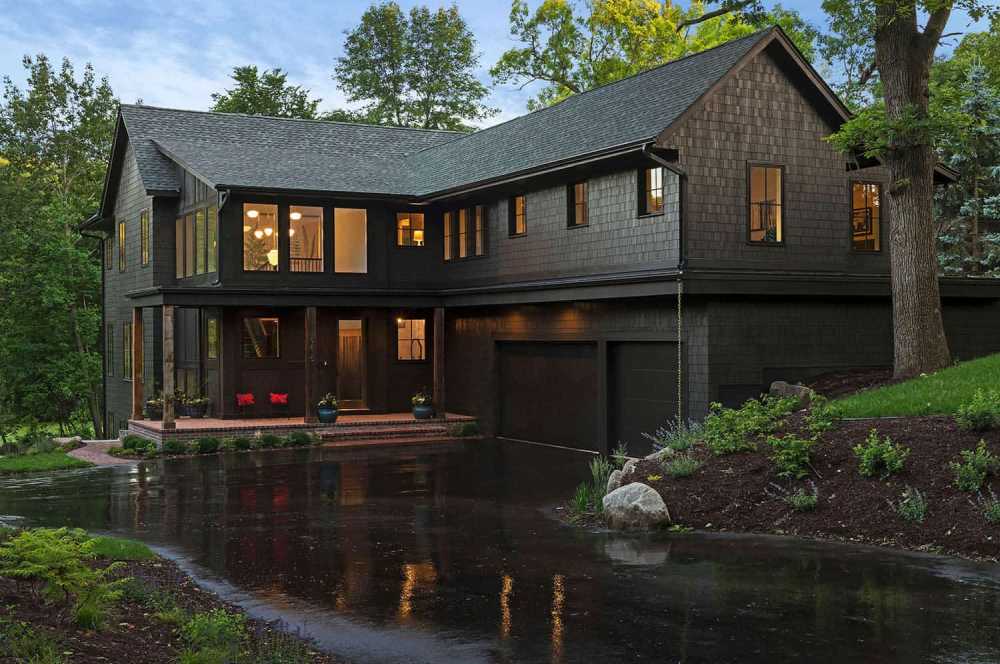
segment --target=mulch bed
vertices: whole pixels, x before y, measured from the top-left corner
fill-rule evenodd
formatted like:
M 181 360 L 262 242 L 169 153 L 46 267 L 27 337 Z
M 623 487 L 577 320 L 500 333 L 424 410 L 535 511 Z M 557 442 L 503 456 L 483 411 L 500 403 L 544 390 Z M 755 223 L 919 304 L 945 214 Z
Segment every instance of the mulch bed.
M 987 522 L 978 506 L 969 502 L 976 495 L 958 491 L 948 463 L 958 458 L 960 450 L 973 449 L 982 437 L 993 454 L 1000 455 L 1000 432 L 972 433 L 959 430 L 950 417 L 931 416 L 890 419 L 843 421 L 824 434 L 813 449 L 812 460 L 816 473 L 806 480 L 779 479 L 762 441 L 755 452 L 716 457 L 703 448 L 694 453 L 705 463 L 692 477 L 671 479 L 655 461 L 642 461 L 625 481 L 640 481 L 654 487 L 664 499 L 675 522 L 699 529 L 784 534 L 853 541 L 951 554 L 972 558 L 996 560 L 1000 554 L 1000 526 Z M 864 441 L 871 428 L 912 449 L 902 472 L 885 480 L 862 478 L 851 447 Z M 790 489 L 809 487 L 808 479 L 815 483 L 820 496 L 816 511 L 799 513 L 767 493 L 771 482 Z M 888 502 L 898 500 L 906 485 L 917 487 L 928 500 L 928 513 L 923 523 L 911 523 L 902 519 Z M 798 430 L 801 414 L 790 417 L 786 430 Z M 988 476 L 986 486 L 993 482 L 1000 494 L 1000 479 Z M 661 480 L 649 481 L 649 475 L 663 475 Z
M 893 377 L 893 372 L 891 368 L 863 368 L 829 373 L 821 375 L 807 383 L 814 391 L 831 399 L 842 397 L 855 392 L 898 382 Z
M 67 661 L 76 663 L 145 662 L 150 664 L 175 663 L 184 647 L 178 626 L 165 623 L 152 617 L 150 609 L 141 603 L 124 599 L 110 612 L 104 628 L 99 631 L 82 630 L 63 620 L 52 607 L 35 601 L 25 588 L 20 588 L 10 579 L 0 577 L 0 617 L 27 622 L 37 630 L 48 634 L 57 642 Z M 146 586 L 171 593 L 178 604 L 190 613 L 198 613 L 220 608 L 236 613 L 243 613 L 239 608 L 223 601 L 215 595 L 202 589 L 172 561 L 158 558 L 154 560 L 128 563 L 123 575 L 132 577 Z M 297 635 L 281 631 L 281 625 L 247 618 L 247 627 L 253 634 L 271 639 L 300 640 L 307 646 L 314 664 L 331 664 L 341 661 L 318 651 L 314 645 Z M 16 661 L 0 654 L 0 662 Z

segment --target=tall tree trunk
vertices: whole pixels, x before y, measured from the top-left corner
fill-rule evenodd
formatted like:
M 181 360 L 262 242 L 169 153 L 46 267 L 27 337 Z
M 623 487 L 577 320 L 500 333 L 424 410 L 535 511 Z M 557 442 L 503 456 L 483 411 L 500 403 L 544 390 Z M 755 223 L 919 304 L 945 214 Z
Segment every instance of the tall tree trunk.
M 89 393 L 86 398 L 91 419 L 94 429 L 95 438 L 99 439 L 104 438 L 102 410 L 102 396 L 100 387 L 92 382 L 89 383 Z M 74 339 L 78 352 L 82 354 L 89 352 L 80 333 L 76 303 L 70 305 L 70 311 L 73 328 Z M 105 370 L 102 365 L 102 372 Z M 108 352 L 107 348 L 104 352 Z
M 890 180 L 886 205 L 891 229 L 890 236 L 894 347 L 894 373 L 897 378 L 907 378 L 946 367 L 951 361 L 942 319 L 932 212 L 934 187 L 933 176 L 936 159 L 928 137 L 918 131 L 899 137 L 888 149 L 885 160 Z M 946 23 L 948 11 L 934 17 L 924 35 L 918 31 L 915 12 L 903 13 L 895 2 L 886 2 L 879 5 L 879 29 L 876 33 L 876 61 L 883 86 L 888 122 L 920 120 L 927 117 L 928 110 L 930 65 L 940 32 L 932 36 L 931 24 Z

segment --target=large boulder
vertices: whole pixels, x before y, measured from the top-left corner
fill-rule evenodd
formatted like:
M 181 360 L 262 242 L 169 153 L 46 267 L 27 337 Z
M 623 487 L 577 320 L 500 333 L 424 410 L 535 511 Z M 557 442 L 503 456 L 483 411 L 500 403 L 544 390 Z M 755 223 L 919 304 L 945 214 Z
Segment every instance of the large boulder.
M 774 381 L 770 386 L 769 391 L 769 395 L 781 398 L 788 397 L 794 397 L 798 399 L 800 407 L 804 408 L 808 407 L 815 392 L 811 388 L 798 384 L 793 384 L 783 381 Z
M 618 488 L 604 496 L 603 501 L 604 513 L 609 525 L 614 528 L 649 528 L 670 522 L 670 514 L 662 498 L 655 489 L 639 482 L 634 482 Z
M 606 488 L 606 494 L 611 492 L 617 489 L 621 486 L 623 478 L 623 474 L 621 470 L 615 469 L 610 473 Z

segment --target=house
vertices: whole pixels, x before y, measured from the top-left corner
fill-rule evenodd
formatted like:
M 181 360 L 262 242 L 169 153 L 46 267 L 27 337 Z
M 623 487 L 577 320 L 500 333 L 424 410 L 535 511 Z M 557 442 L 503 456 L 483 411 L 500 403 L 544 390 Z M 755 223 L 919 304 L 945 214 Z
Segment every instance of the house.
M 425 386 L 439 407 L 479 418 L 483 430 L 511 438 L 606 451 L 620 440 L 640 447 L 642 434 L 676 417 L 699 418 L 714 400 L 732 404 L 757 394 L 775 379 L 795 381 L 840 368 L 892 365 L 887 217 L 880 202 L 887 182 L 879 164 L 848 159 L 823 140 L 849 116 L 847 110 L 779 28 L 771 28 L 570 98 L 558 104 L 472 134 L 164 109 L 122 105 L 100 210 L 85 226 L 105 237 L 104 308 L 107 418 L 114 429 L 141 418 L 143 396 L 175 387 L 211 398 L 216 418 L 237 418 L 236 393 L 253 393 L 265 417 L 269 392 L 289 394 L 288 414 L 310 422 L 318 395 L 334 391 L 346 412 L 405 413 L 411 394 Z M 942 280 L 944 316 L 952 351 L 961 358 L 1000 350 L 1000 289 L 986 281 Z

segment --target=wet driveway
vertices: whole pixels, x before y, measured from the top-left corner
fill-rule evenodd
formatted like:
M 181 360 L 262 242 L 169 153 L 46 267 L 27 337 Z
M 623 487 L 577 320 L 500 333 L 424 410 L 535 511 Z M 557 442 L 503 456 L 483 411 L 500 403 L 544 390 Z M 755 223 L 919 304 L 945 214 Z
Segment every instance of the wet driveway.
M 787 539 L 688 534 L 630 538 L 567 528 L 552 519 L 546 507 L 567 496 L 586 473 L 587 456 L 515 443 L 479 441 L 399 450 L 342 451 L 315 449 L 156 462 L 139 466 L 70 471 L 44 477 L 0 480 L 0 515 L 21 516 L 29 525 L 72 525 L 137 537 L 173 556 L 205 582 L 261 617 L 279 617 L 315 637 L 326 648 L 354 662 L 1000 662 L 1000 568 L 949 559 Z

